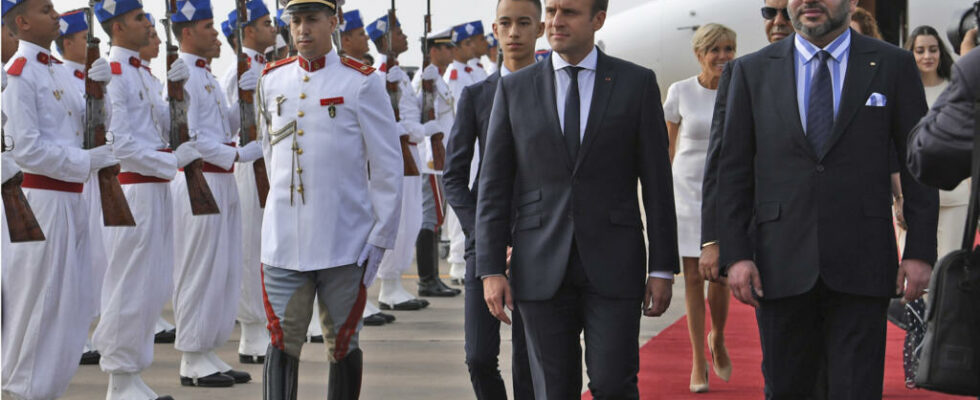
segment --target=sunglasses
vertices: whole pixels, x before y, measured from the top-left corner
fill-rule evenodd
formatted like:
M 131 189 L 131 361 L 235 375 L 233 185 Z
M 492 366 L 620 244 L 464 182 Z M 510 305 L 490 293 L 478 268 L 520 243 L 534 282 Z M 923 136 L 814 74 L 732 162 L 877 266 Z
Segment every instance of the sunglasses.
M 789 20 L 790 18 L 787 8 L 762 7 L 761 10 L 762 17 L 766 20 L 771 20 L 776 18 L 777 14 L 782 14 L 783 19 Z

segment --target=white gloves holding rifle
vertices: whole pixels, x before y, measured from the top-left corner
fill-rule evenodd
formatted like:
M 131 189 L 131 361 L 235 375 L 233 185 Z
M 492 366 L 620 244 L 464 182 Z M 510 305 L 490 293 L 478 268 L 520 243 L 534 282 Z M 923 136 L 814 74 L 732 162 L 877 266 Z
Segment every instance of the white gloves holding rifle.
M 168 81 L 173 82 L 179 82 L 186 81 L 189 77 L 189 70 L 186 64 L 182 59 L 177 59 L 170 67 L 167 73 L 167 77 Z
M 191 141 L 188 141 L 178 146 L 174 153 L 177 163 L 178 168 L 183 168 L 195 160 L 203 158 L 202 156 Z
M 263 157 L 263 151 L 261 146 L 258 141 L 251 141 L 243 147 L 237 149 L 238 157 L 237 162 L 242 163 L 246 163 L 254 161 L 259 159 Z
M 404 80 L 408 80 L 407 74 L 398 66 L 392 66 L 387 69 L 386 78 L 387 82 L 396 83 L 400 82 Z
M 242 75 L 239 80 L 239 89 L 246 91 L 252 91 L 256 89 L 259 77 L 259 69 L 250 69 Z
M 95 171 L 111 166 L 115 165 L 119 163 L 118 159 L 114 156 L 109 146 L 107 145 L 103 145 L 87 150 L 90 157 L 90 170 Z
M 93 62 L 92 67 L 88 71 L 88 78 L 92 80 L 97 82 L 108 83 L 111 79 L 112 75 L 110 66 L 108 62 L 103 58 L 99 58 Z

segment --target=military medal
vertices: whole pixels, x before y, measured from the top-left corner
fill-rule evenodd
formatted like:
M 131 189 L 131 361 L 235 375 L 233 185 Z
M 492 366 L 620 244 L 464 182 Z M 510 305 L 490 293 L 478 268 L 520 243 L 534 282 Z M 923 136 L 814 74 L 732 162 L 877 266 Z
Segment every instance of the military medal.
M 328 109 L 328 112 L 331 118 L 335 118 L 336 116 L 336 110 L 335 106 L 331 105 Z
M 340 105 L 344 104 L 344 97 L 335 97 L 333 98 L 325 98 L 320 100 L 321 106 L 328 106 L 328 112 L 331 118 L 336 118 L 336 105 Z

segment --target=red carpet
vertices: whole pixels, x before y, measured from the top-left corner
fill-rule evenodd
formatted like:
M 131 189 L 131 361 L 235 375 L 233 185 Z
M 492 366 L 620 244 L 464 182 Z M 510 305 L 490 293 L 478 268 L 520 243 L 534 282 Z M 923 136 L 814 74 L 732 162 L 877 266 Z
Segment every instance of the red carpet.
M 732 298 L 726 335 L 726 344 L 733 362 L 734 370 L 730 382 L 724 382 L 712 373 L 710 377 L 710 392 L 701 394 L 694 394 L 689 391 L 691 364 L 690 344 L 687 331 L 686 316 L 680 319 L 640 348 L 640 362 L 639 386 L 642 399 L 763 399 L 763 379 L 761 373 L 761 352 L 754 310 Z M 909 390 L 905 388 L 902 364 L 902 349 L 905 332 L 889 323 L 888 330 L 884 392 L 884 399 L 971 399 L 967 397 L 945 395 L 921 390 Z M 582 399 L 591 399 L 591 395 L 585 393 Z

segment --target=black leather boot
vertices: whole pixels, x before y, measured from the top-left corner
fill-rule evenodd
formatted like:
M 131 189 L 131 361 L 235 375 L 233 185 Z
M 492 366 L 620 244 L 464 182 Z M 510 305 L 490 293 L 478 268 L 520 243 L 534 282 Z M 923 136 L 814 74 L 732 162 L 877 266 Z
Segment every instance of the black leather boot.
M 451 288 L 441 281 L 438 274 L 438 265 L 436 236 L 434 231 L 427 229 L 421 229 L 416 244 L 416 254 L 419 278 L 419 288 L 418 292 L 419 296 L 428 297 L 452 297 L 461 293 L 462 290 Z
M 299 359 L 288 354 L 271 345 L 268 348 L 264 365 L 263 394 L 263 400 L 297 400 L 298 378 Z
M 330 368 L 328 386 L 328 400 L 355 400 L 359 398 L 361 384 L 363 361 L 363 355 L 361 349 L 354 349 L 347 354 L 343 359 L 330 364 Z

